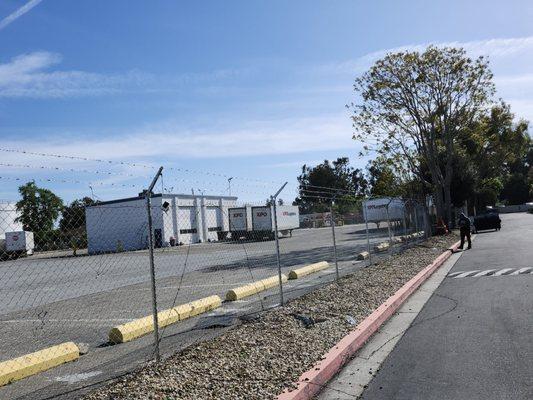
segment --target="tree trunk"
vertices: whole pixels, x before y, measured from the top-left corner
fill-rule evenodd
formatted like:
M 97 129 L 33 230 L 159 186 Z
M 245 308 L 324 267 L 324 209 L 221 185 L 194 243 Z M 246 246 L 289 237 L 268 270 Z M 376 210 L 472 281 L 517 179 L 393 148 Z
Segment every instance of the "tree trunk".
M 440 217 L 444 217 L 445 213 L 444 203 L 443 198 L 442 192 L 442 188 L 440 185 L 436 184 L 435 186 L 434 184 L 434 199 L 436 210 L 437 215 L 437 219 Z
M 449 228 L 453 228 L 452 214 L 451 193 L 451 185 L 449 184 L 445 184 L 444 191 L 444 204 L 446 224 L 447 224 Z
M 451 187 L 451 182 L 453 178 L 452 153 L 453 147 L 452 149 L 451 142 L 448 148 L 448 158 L 446 162 L 444 183 L 443 187 L 444 191 L 444 203 L 446 214 L 445 213 L 446 222 L 449 228 L 454 227 L 454 221 L 452 221 L 452 210 Z

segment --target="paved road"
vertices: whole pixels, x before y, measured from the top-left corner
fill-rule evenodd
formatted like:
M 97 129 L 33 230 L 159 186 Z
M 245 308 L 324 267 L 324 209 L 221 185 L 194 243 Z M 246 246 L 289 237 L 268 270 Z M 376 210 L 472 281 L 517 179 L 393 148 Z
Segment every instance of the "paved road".
M 469 399 L 521 400 L 533 399 L 533 276 L 528 268 L 533 266 L 533 214 L 520 214 L 502 215 L 502 230 L 498 232 L 485 232 L 478 234 L 471 250 L 464 253 L 391 353 L 362 396 L 365 400 L 390 399 L 418 399 L 422 400 Z

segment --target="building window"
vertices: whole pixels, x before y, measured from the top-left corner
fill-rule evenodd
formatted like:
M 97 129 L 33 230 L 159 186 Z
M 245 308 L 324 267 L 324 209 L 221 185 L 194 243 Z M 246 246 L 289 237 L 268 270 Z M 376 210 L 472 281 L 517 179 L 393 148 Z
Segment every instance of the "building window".
M 209 227 L 208 230 L 210 232 L 218 232 L 222 231 L 222 227 L 218 226 L 219 227 Z
M 197 233 L 197 229 L 181 229 L 180 232 L 180 234 L 193 234 Z

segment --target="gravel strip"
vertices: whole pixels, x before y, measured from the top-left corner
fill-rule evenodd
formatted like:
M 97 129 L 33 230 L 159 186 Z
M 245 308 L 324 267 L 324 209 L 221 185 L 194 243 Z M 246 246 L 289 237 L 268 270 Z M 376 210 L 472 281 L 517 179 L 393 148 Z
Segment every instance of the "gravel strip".
M 112 399 L 273 399 L 286 388 L 292 386 L 294 382 L 344 336 L 352 330 L 354 322 L 359 323 L 411 278 L 458 239 L 454 234 L 444 237 L 436 237 L 406 251 L 341 279 L 338 284 L 333 283 L 292 301 L 284 307 L 266 312 L 254 320 L 246 322 L 216 338 L 190 347 L 170 357 L 159 365 L 150 364 L 86 396 L 89 400 Z

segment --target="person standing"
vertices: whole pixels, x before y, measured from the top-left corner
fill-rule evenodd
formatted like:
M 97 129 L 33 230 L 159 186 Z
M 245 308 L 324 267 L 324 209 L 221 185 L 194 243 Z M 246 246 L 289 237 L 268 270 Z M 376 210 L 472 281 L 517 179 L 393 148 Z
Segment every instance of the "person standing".
M 461 213 L 459 218 L 458 225 L 459 223 L 460 233 L 461 242 L 459 248 L 459 249 L 463 249 L 465 241 L 465 237 L 468 241 L 468 245 L 467 249 L 471 249 L 471 222 L 469 218 L 463 213 Z

